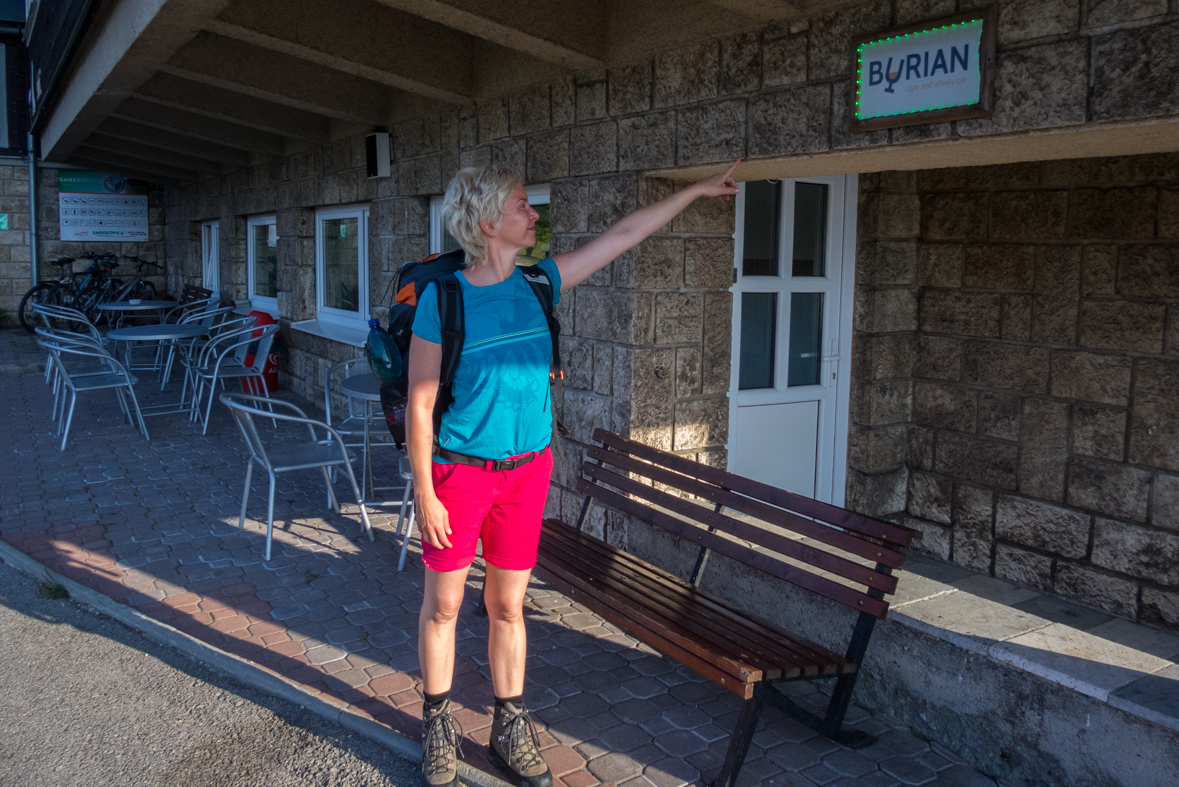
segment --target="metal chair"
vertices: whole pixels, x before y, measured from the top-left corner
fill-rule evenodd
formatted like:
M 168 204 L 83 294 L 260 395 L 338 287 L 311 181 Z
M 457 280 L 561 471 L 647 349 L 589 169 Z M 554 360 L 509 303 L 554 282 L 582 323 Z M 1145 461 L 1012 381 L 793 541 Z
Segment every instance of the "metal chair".
M 269 400 L 269 392 L 263 372 L 273 338 L 280 326 L 274 324 L 258 327 L 248 327 L 224 333 L 208 343 L 202 350 L 196 364 L 191 367 L 195 385 L 191 411 L 193 420 L 200 418 L 200 409 L 205 383 L 209 388 L 209 396 L 203 419 L 202 434 L 206 434 L 215 395 L 215 387 L 219 381 L 224 386 L 225 379 L 243 379 L 253 391 L 260 385 L 264 400 Z M 254 360 L 247 365 L 244 359 L 252 349 Z
M 325 423 L 310 418 L 298 407 L 288 402 L 248 394 L 222 393 L 219 397 L 220 401 L 229 408 L 251 452 L 246 474 L 238 529 L 243 529 L 253 468 L 255 461 L 269 473 L 269 489 L 265 560 L 269 561 L 271 557 L 275 487 L 277 474 L 290 471 L 317 468 L 322 471 L 327 488 L 330 510 L 339 513 L 340 507 L 333 489 L 329 470 L 342 466 L 347 475 L 360 509 L 364 532 L 372 542 L 374 536 L 351 465 L 349 454 L 341 435 Z M 310 441 L 296 446 L 268 450 L 258 430 L 256 416 L 308 426 Z M 263 410 L 256 406 L 262 404 L 292 409 L 297 415 Z M 317 429 L 326 432 L 324 439 L 318 438 Z
M 408 456 L 404 453 L 399 460 L 399 476 L 406 481 L 396 533 L 403 538 L 397 568 L 398 572 L 403 570 L 416 516 L 413 495 L 413 478 Z M 403 537 L 402 532 L 403 523 L 406 527 Z
M 54 403 L 51 416 L 55 421 L 58 417 L 58 409 L 64 389 L 62 373 L 67 371 L 72 378 L 100 375 L 109 373 L 109 367 L 104 363 L 76 364 L 71 366 L 67 363 L 73 356 L 62 359 L 53 353 L 51 349 L 48 349 L 45 375 L 46 383 L 51 385 L 54 398 Z M 85 350 L 91 350 L 110 356 L 109 352 L 102 344 L 86 334 L 80 334 L 60 329 L 37 327 L 34 333 L 52 343 L 79 347 Z
M 136 378 L 129 374 L 123 365 L 99 347 L 59 341 L 44 336 L 38 339 L 38 344 L 52 354 L 64 389 L 70 392 L 68 415 L 63 402 L 58 420 L 58 432 L 62 438 L 59 450 L 64 451 L 68 438 L 78 393 L 97 390 L 114 390 L 127 420 L 131 421 L 131 410 L 128 406 L 127 395 L 134 410 L 139 429 L 146 439 L 150 438 L 133 389 Z M 72 374 L 69 366 L 62 359 L 63 354 L 67 357 L 73 356 L 92 360 L 93 364 L 105 367 L 105 372 L 88 374 L 84 377 Z
M 215 321 L 232 311 L 229 307 L 214 311 L 214 320 L 209 326 L 208 334 L 203 337 L 196 337 L 185 343 L 175 343 L 172 351 L 179 350 L 181 364 L 185 370 L 185 377 L 182 389 L 181 404 L 187 402 L 187 393 L 192 374 L 192 365 L 198 362 L 202 351 L 212 341 L 225 334 L 254 326 L 257 321 L 257 317 L 249 316 Z M 165 372 L 165 384 L 173 366 L 173 361 L 170 355 Z M 199 315 L 193 315 L 194 321 L 198 321 Z
M 369 450 L 376 446 L 388 446 L 396 448 L 396 444 L 388 439 L 388 431 L 383 415 L 379 412 L 373 412 L 371 403 L 361 401 L 347 394 L 339 383 L 355 375 L 354 366 L 362 364 L 360 373 L 366 373 L 368 368 L 366 357 L 359 357 L 336 363 L 329 367 L 325 376 L 324 387 L 324 404 L 327 424 L 332 425 L 343 437 L 355 440 L 346 444 L 351 448 L 363 447 L 366 418 L 369 435 Z M 365 457 L 365 465 L 362 469 L 361 484 L 362 493 L 373 492 L 371 499 L 366 493 L 366 499 L 372 500 L 378 490 L 370 474 L 371 462 Z M 348 413 L 335 422 L 333 415 L 333 395 L 345 398 Z M 412 481 L 412 477 L 400 472 L 400 477 L 408 483 Z M 381 491 L 395 487 L 380 487 Z M 374 441 L 374 436 L 385 436 Z
M 186 316 L 193 313 L 201 311 L 213 306 L 218 302 L 217 296 L 210 296 L 201 299 L 185 302 L 180 302 L 177 306 L 173 307 L 166 312 L 161 320 L 161 323 L 167 323 L 173 318 L 178 322 Z

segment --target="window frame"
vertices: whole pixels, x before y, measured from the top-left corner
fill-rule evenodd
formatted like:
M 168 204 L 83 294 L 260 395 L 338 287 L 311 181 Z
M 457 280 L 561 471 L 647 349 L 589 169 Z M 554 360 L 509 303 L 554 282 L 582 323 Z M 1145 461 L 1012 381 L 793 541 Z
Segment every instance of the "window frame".
M 431 198 L 430 205 L 428 231 L 428 248 L 430 254 L 440 253 L 442 249 L 442 235 L 443 225 L 441 213 L 444 197 L 440 195 Z M 551 206 L 551 184 L 540 184 L 525 187 L 530 205 L 546 204 Z
M 256 274 L 255 270 L 256 254 L 253 242 L 253 228 L 260 226 L 275 226 L 277 239 L 277 223 L 275 214 L 264 214 L 247 218 L 246 227 L 247 296 L 252 308 L 264 311 L 276 316 L 278 309 L 277 291 L 275 297 L 260 295 L 256 293 Z
M 221 288 L 220 284 L 219 235 L 219 220 L 209 220 L 201 223 L 201 248 L 202 286 L 212 290 L 215 295 L 220 295 Z
M 366 328 L 370 315 L 369 292 L 369 267 L 368 263 L 370 207 L 367 203 L 316 209 L 315 218 L 316 319 L 322 322 L 352 328 Z M 325 306 L 323 235 L 322 224 L 327 219 L 358 218 L 358 313 Z

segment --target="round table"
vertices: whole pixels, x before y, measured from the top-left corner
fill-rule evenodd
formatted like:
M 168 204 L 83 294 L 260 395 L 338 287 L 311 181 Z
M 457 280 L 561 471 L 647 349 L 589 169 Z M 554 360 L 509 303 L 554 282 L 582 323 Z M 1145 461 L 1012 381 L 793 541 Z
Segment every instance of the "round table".
M 141 311 L 163 311 L 174 308 L 179 304 L 175 301 L 151 300 L 144 300 L 134 304 L 129 301 L 122 301 L 99 304 L 97 308 L 103 311 L 118 314 L 119 322 L 128 314 Z
M 372 476 L 370 449 L 370 439 L 369 424 L 372 417 L 371 406 L 373 402 L 379 402 L 381 382 L 372 373 L 362 373 L 344 379 L 341 384 L 341 390 L 346 396 L 363 401 L 365 406 L 363 448 L 362 463 L 362 481 L 361 496 L 364 500 L 367 496 L 367 489 L 371 489 L 375 494 L 376 490 Z
M 105 335 L 114 342 L 127 342 L 127 369 L 131 370 L 131 347 L 133 342 L 149 341 L 174 343 L 179 340 L 199 337 L 207 333 L 208 328 L 198 324 L 157 324 L 114 329 Z M 161 391 L 167 378 L 165 365 L 161 365 L 156 361 L 160 369 Z M 157 368 L 153 366 L 143 368 Z

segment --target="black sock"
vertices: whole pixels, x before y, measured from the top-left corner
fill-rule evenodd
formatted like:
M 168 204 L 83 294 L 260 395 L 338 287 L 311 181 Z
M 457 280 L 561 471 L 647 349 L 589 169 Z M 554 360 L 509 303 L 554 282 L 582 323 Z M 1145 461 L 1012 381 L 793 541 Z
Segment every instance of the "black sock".
M 450 698 L 450 690 L 437 694 L 431 694 L 423 692 L 425 703 L 432 708 L 436 708 L 442 704 L 446 700 Z
M 519 707 L 523 705 L 523 695 L 505 698 L 495 697 L 495 706 L 500 707 L 510 703 Z

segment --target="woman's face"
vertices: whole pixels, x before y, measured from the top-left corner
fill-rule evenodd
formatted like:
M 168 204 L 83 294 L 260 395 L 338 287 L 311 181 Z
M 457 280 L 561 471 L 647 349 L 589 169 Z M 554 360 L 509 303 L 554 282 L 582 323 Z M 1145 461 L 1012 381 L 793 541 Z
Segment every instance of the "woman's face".
M 523 249 L 536 245 L 535 224 L 540 215 L 529 206 L 527 193 L 522 185 L 517 184 L 504 207 L 504 216 L 496 238 L 504 244 Z

